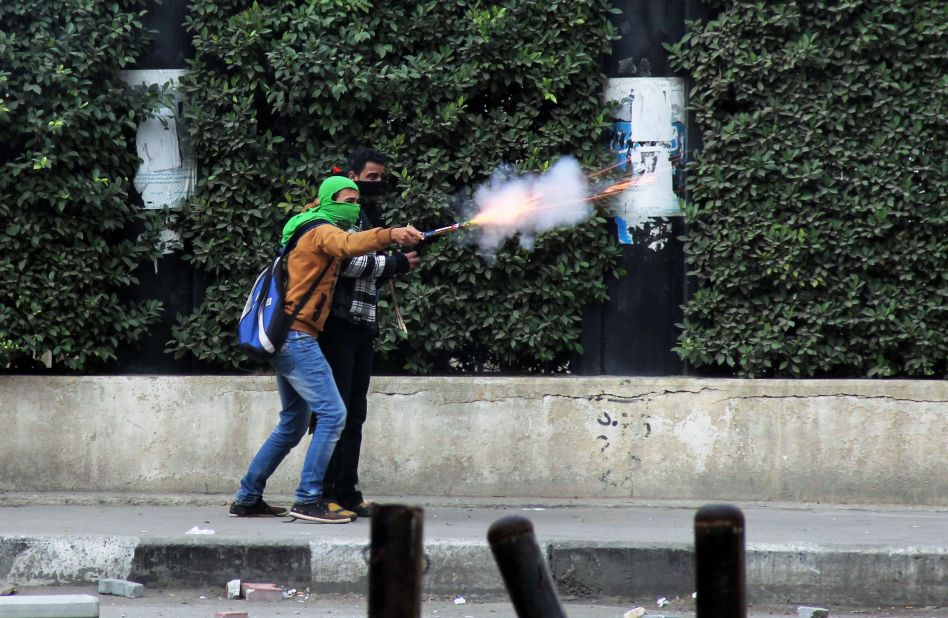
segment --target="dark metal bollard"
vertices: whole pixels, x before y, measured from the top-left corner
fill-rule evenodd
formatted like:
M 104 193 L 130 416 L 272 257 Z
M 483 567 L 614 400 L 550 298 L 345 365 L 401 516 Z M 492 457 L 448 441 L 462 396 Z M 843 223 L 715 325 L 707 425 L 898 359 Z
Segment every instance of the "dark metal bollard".
M 725 504 L 710 504 L 699 509 L 695 516 L 695 560 L 696 566 L 697 618 L 746 618 L 745 534 L 745 522 L 743 514 L 736 506 Z
M 550 573 L 535 536 L 532 524 L 528 519 L 518 516 L 509 516 L 498 520 L 490 527 L 487 535 L 490 546 L 518 618 L 567 618 L 559 602 Z
M 422 541 L 423 523 L 423 508 L 400 505 L 374 505 L 371 519 L 371 543 L 369 557 L 369 585 L 368 618 L 419 618 L 421 614 L 421 588 L 424 558 Z

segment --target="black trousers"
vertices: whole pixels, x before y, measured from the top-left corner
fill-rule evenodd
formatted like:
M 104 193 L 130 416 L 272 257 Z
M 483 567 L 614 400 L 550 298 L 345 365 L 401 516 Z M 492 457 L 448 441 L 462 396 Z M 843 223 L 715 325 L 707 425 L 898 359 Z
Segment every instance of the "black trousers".
M 357 489 L 359 463 L 362 439 L 362 429 L 367 413 L 367 394 L 371 375 L 375 334 L 370 330 L 338 318 L 329 317 L 319 338 L 319 345 L 332 370 L 335 383 L 347 410 L 346 422 L 329 464 L 324 481 L 323 494 L 326 499 L 347 506 L 357 505 L 363 501 L 362 493 Z

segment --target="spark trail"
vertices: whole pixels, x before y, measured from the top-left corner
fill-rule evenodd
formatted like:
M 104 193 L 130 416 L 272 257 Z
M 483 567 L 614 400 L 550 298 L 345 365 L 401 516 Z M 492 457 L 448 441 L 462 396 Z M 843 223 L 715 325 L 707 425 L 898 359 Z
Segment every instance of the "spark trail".
M 625 161 L 585 175 L 574 158 L 565 157 L 543 174 L 509 178 L 497 174 L 487 183 L 477 190 L 474 197 L 475 214 L 467 220 L 423 233 L 425 238 L 436 237 L 475 227 L 481 232 L 477 241 L 483 249 L 492 252 L 507 238 L 519 232 L 521 245 L 531 248 L 536 234 L 552 229 L 577 225 L 593 214 L 592 202 L 616 195 L 635 186 L 653 183 L 657 180 L 654 172 L 666 171 L 674 166 L 662 166 L 651 174 L 638 176 L 625 176 L 591 192 L 591 183 L 594 178 L 623 165 L 628 165 Z

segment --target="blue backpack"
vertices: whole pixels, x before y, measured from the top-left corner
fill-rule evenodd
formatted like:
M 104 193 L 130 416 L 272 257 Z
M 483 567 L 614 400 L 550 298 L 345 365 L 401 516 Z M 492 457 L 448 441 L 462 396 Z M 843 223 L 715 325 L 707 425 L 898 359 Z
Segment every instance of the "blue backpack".
M 275 258 L 258 276 L 251 289 L 238 323 L 238 349 L 252 360 L 263 361 L 271 359 L 280 349 L 286 337 L 289 328 L 318 285 L 329 269 L 324 269 L 315 279 L 289 316 L 284 310 L 285 296 L 287 287 L 286 258 L 302 236 L 316 227 L 330 222 L 323 220 L 315 220 L 302 225 L 293 235 Z

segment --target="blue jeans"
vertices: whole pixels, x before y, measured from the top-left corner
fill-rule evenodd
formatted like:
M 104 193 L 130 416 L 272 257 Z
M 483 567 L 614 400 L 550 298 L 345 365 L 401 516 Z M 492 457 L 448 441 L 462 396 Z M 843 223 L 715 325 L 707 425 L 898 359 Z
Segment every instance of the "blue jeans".
M 235 497 L 235 502 L 244 505 L 252 505 L 262 498 L 266 482 L 293 447 L 297 445 L 307 433 L 311 414 L 317 415 L 316 429 L 306 454 L 295 499 L 296 504 L 312 504 L 321 498 L 325 473 L 346 419 L 346 410 L 335 384 L 332 372 L 315 338 L 303 332 L 290 330 L 283 346 L 272 362 L 276 373 L 278 389 L 282 406 L 279 423 L 254 457 Z

